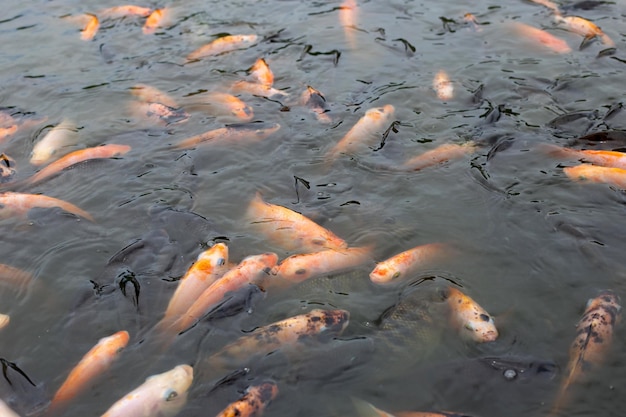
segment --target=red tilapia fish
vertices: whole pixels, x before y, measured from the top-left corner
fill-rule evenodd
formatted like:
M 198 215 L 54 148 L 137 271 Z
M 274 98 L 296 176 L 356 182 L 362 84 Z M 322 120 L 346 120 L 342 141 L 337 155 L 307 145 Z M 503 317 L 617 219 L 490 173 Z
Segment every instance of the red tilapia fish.
M 58 158 L 59 154 L 66 153 L 71 147 L 77 143 L 79 139 L 78 130 L 76 125 L 66 120 L 65 120 L 52 128 L 35 144 L 31 153 L 30 163 L 34 165 L 39 166 L 48 163 L 54 157 Z
M 563 168 L 566 175 L 573 180 L 577 180 L 608 184 L 626 190 L 626 169 L 611 167 L 606 167 L 589 164 L 582 164 L 576 166 Z
M 626 153 L 617 151 L 597 150 L 580 150 L 547 144 L 543 144 L 538 147 L 544 152 L 552 156 L 559 157 L 577 159 L 589 163 L 602 166 L 626 169 Z
M 156 29 L 165 25 L 168 23 L 170 12 L 170 8 L 161 8 L 153 11 L 147 18 L 142 28 L 142 32 L 147 35 L 155 33 Z
M 148 377 L 145 382 L 112 405 L 101 417 L 172 417 L 178 414 L 185 405 L 187 400 L 188 390 L 193 381 L 193 368 L 188 365 L 179 365 L 169 371 Z
M 258 96 L 270 98 L 277 96 L 288 96 L 289 94 L 285 92 L 269 86 L 257 83 L 246 81 L 235 81 L 231 86 L 231 91 L 237 93 L 246 93 Z
M 560 25 L 561 25 L 571 32 L 578 34 L 584 37 L 585 39 L 581 45 L 582 48 L 588 40 L 598 37 L 605 46 L 614 47 L 615 45 L 612 39 L 605 34 L 597 25 L 588 20 L 578 16 L 563 16 L 557 13 L 554 18 L 555 22 Z
M 0 219 L 6 218 L 14 216 L 26 217 L 28 211 L 34 208 L 53 208 L 57 207 L 75 215 L 79 216 L 91 221 L 95 221 L 89 213 L 72 204 L 59 199 L 42 195 L 17 193 L 13 192 L 0 193 Z
M 89 160 L 97 159 L 114 158 L 125 154 L 131 150 L 131 146 L 116 144 L 107 144 L 105 145 L 74 151 L 64 156 L 42 169 L 34 175 L 24 181 L 24 184 L 31 185 L 42 181 L 58 174 L 63 170 L 79 163 Z
M 133 16 L 146 17 L 150 15 L 152 11 L 150 8 L 133 5 L 124 5 L 103 9 L 96 13 L 103 18 L 120 18 L 126 16 Z
M 347 243 L 336 235 L 301 214 L 282 206 L 276 205 L 264 201 L 258 192 L 250 203 L 246 215 L 253 227 L 288 251 L 309 252 L 315 252 L 327 249 L 347 249 Z
M 125 331 L 121 331 L 109 336 L 101 339 L 92 349 L 88 351 L 73 369 L 55 394 L 47 411 L 47 415 L 56 415 L 61 413 L 69 401 L 73 399 L 89 388 L 95 379 L 104 373 L 127 345 L 129 340 L 129 334 Z
M 472 299 L 454 287 L 448 287 L 446 296 L 448 305 L 450 309 L 450 320 L 453 328 L 457 330 L 463 338 L 480 343 L 493 341 L 497 339 L 498 335 L 498 331 L 495 326 L 493 318 L 477 303 Z
M 353 152 L 366 143 L 375 135 L 382 132 L 389 124 L 395 112 L 395 108 L 391 105 L 384 105 L 386 106 L 369 109 L 365 114 L 348 132 L 334 147 L 330 149 L 326 155 L 328 159 L 334 159 L 341 153 L 346 153 Z
M 272 382 L 265 382 L 259 385 L 250 386 L 246 391 L 242 398 L 228 405 L 225 409 L 218 413 L 217 417 L 260 417 L 267 406 L 278 394 L 278 388 L 276 384 Z
M 218 117 L 223 116 L 229 116 L 241 121 L 250 121 L 254 116 L 254 112 L 252 108 L 242 100 L 232 94 L 217 92 L 205 92 L 187 96 L 183 106 L 190 111 L 204 111 L 209 110 L 210 114 Z
M 416 171 L 446 162 L 451 160 L 460 158 L 475 151 L 477 146 L 472 142 L 468 142 L 464 144 L 443 144 L 434 149 L 425 152 L 410 159 L 402 164 L 400 168 L 402 170 Z
M 12 288 L 20 289 L 26 287 L 31 283 L 33 278 L 31 274 L 27 272 L 17 268 L 4 264 L 0 264 L 0 284 L 8 285 Z
M 433 243 L 418 246 L 393 256 L 385 261 L 379 262 L 369 276 L 372 282 L 379 284 L 385 284 L 395 282 L 398 278 L 405 279 L 419 269 L 443 256 L 446 248 L 445 244 L 437 243 Z
M 356 247 L 358 248 L 333 249 L 329 249 L 311 253 L 292 255 L 280 262 L 272 271 L 278 278 L 293 282 L 300 282 L 307 279 L 318 276 L 335 273 L 359 266 L 371 259 L 371 247 Z
M 452 99 L 454 96 L 454 87 L 449 77 L 445 71 L 441 70 L 436 73 L 436 74 L 433 80 L 433 89 L 435 90 L 436 94 L 439 99 L 444 101 Z
M 233 143 L 246 142 L 255 142 L 265 139 L 280 129 L 281 126 L 277 123 L 258 123 L 254 122 L 252 123 L 230 124 L 225 127 L 212 130 L 186 139 L 173 146 L 177 149 L 187 149 L 196 147 L 200 145 Z
M 269 87 L 273 86 L 274 79 L 274 75 L 264 58 L 259 58 L 249 70 L 251 78 L 252 77 L 260 84 Z
M 220 351 L 207 359 L 208 365 L 220 368 L 224 365 L 230 365 L 230 361 L 238 361 L 245 360 L 257 355 L 266 355 L 273 351 L 280 350 L 288 351 L 302 345 L 306 341 L 322 337 L 332 337 L 340 335 L 349 323 L 349 312 L 345 310 L 328 310 L 314 309 L 307 313 L 295 316 L 258 328 L 234 342 L 226 346 Z
M 323 123 L 330 123 L 332 120 L 327 113 L 329 111 L 326 104 L 326 100 L 322 93 L 310 86 L 307 86 L 307 89 L 301 94 L 300 99 L 300 105 L 306 106 L 314 112 L 316 116 L 317 120 Z
M 178 318 L 189 309 L 199 295 L 224 274 L 228 269 L 228 247 L 223 243 L 217 243 L 210 248 L 199 255 L 196 261 L 179 281 L 178 286 L 167 307 L 163 321 L 169 323 Z
M 614 292 L 607 290 L 602 292 L 596 297 L 589 300 L 584 313 L 576 328 L 578 334 L 570 347 L 568 368 L 550 415 L 556 415 L 567 400 L 567 392 L 571 384 L 581 381 L 588 372 L 602 364 L 611 346 L 615 325 L 619 322 L 621 311 L 620 299 Z
M 546 31 L 520 22 L 510 22 L 512 30 L 519 36 L 541 45 L 554 52 L 562 54 L 571 52 L 572 50 L 564 40 L 558 38 Z
M 100 24 L 97 16 L 92 14 L 85 14 L 87 22 L 81 31 L 81 40 L 88 41 L 93 40 L 93 39 L 98 31 L 100 26 Z
M 137 97 L 140 101 L 150 103 L 160 103 L 166 106 L 173 108 L 178 108 L 179 106 L 176 100 L 166 93 L 152 86 L 147 85 L 143 84 L 138 84 L 130 88 L 130 92 L 133 96 Z
M 250 256 L 241 261 L 237 266 L 227 272 L 202 292 L 187 310 L 168 330 L 178 333 L 185 331 L 197 323 L 200 319 L 223 301 L 227 293 L 236 291 L 241 289 L 248 284 L 258 284 L 262 283 L 263 279 L 268 276 L 270 271 L 276 264 L 278 258 L 275 253 L 265 253 L 262 254 Z
M 232 51 L 249 47 L 258 40 L 258 36 L 254 33 L 249 35 L 229 35 L 218 38 L 211 42 L 191 52 L 187 57 L 187 61 L 193 61 L 201 59 L 208 56 L 213 56 Z
M 154 123 L 162 124 L 166 126 L 172 124 L 186 122 L 190 117 L 188 113 L 179 108 L 175 108 L 156 102 L 146 102 L 134 101 L 130 103 L 130 112 L 132 116 Z

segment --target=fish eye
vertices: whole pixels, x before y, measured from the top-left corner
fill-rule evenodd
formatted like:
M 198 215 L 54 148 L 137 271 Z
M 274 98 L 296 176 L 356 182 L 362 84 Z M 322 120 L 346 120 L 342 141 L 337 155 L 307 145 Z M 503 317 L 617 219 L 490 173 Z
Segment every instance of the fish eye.
M 219 258 L 216 263 L 217 266 L 223 266 L 225 263 L 226 262 L 225 258 Z
M 488 315 L 484 314 L 480 314 L 479 317 L 482 321 L 486 321 L 486 322 L 490 321 L 490 317 Z
M 178 393 L 174 390 L 173 389 L 169 389 L 165 391 L 164 396 L 165 401 L 171 401 L 178 397 Z
M 306 273 L 308 271 L 304 268 L 302 268 L 295 271 L 296 276 L 297 275 L 302 275 Z
M 402 272 L 398 271 L 394 273 L 392 277 L 392 279 L 396 279 L 396 278 L 400 277 L 401 273 Z

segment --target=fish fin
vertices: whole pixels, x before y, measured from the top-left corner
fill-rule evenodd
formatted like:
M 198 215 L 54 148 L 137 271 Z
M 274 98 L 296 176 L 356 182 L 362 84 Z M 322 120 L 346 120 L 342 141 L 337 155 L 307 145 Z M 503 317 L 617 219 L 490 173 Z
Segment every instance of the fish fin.
M 579 47 L 579 50 L 583 50 L 584 48 L 588 47 L 591 42 L 596 38 L 596 35 L 587 35 L 589 36 L 585 36 Z

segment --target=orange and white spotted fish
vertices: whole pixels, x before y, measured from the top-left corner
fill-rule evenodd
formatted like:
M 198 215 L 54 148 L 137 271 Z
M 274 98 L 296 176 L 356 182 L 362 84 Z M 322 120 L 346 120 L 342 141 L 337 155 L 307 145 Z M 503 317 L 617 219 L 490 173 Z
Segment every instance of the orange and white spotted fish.
M 393 256 L 385 261 L 379 262 L 369 276 L 372 282 L 379 284 L 386 284 L 406 279 L 417 270 L 434 261 L 443 257 L 446 251 L 446 245 L 439 243 L 431 243 L 418 246 Z
M 260 417 L 267 406 L 278 394 L 278 386 L 273 382 L 265 382 L 261 384 L 250 386 L 241 398 L 230 404 L 216 416 L 218 417 Z
M 195 61 L 210 56 L 220 55 L 220 54 L 246 48 L 256 43 L 258 39 L 258 35 L 254 34 L 247 34 L 243 35 L 229 35 L 218 38 L 211 42 L 191 52 L 187 57 L 187 61 Z
M 448 304 L 450 311 L 450 320 L 452 327 L 458 331 L 462 338 L 470 340 L 479 343 L 495 341 L 499 335 L 493 319 L 482 307 L 471 298 L 463 293 L 455 287 L 448 287 L 446 295 Z
M 210 144 L 214 145 L 235 144 L 256 142 L 265 139 L 280 129 L 281 126 L 277 123 L 248 123 L 230 124 L 225 127 L 211 130 L 207 132 L 183 140 L 172 146 L 177 149 L 187 149 L 194 148 L 201 145 L 205 146 Z
M 91 221 L 95 221 L 93 217 L 87 212 L 72 204 L 65 201 L 44 195 L 9 192 L 0 193 L 0 219 L 7 218 L 13 216 L 26 217 L 28 212 L 34 208 L 58 208 Z

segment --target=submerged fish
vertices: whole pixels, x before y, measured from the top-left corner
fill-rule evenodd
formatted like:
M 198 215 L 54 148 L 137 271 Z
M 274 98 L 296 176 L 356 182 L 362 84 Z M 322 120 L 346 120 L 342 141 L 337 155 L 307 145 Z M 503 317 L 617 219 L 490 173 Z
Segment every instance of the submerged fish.
M 587 181 L 598 183 L 605 183 L 622 189 L 626 189 L 626 169 L 611 167 L 598 166 L 590 164 L 582 164 L 575 166 L 562 168 L 569 179 Z
M 9 265 L 4 264 L 0 264 L 0 284 L 9 286 L 12 288 L 18 289 L 23 288 L 27 286 L 32 282 L 33 278 L 31 274 L 27 272 Z
M 17 413 L 10 408 L 3 400 L 0 400 L 0 416 L 5 417 L 21 417 Z
M 78 131 L 76 126 L 70 122 L 65 120 L 60 123 L 48 131 L 45 136 L 38 141 L 34 146 L 31 154 L 30 163 L 34 165 L 39 166 L 49 162 L 52 157 L 63 152 L 64 149 L 69 149 L 69 147 L 76 144 L 78 140 Z
M 246 216 L 250 221 L 254 228 L 285 249 L 303 252 L 315 252 L 327 249 L 347 249 L 347 243 L 330 231 L 319 225 L 303 215 L 285 207 L 265 202 L 258 192 L 248 206 Z
M 238 93 L 246 93 L 258 96 L 270 98 L 277 96 L 288 96 L 289 94 L 285 92 L 264 84 L 257 83 L 241 80 L 243 81 L 237 81 L 231 85 L 231 91 Z
M 126 346 L 129 340 L 129 334 L 125 331 L 120 331 L 110 336 L 100 339 L 98 343 L 90 350 L 86 353 L 76 366 L 72 369 L 67 378 L 56 392 L 47 411 L 48 413 L 57 414 L 63 411 L 67 403 L 89 388 L 93 381 L 110 367 L 112 363 Z
M 617 151 L 599 150 L 580 150 L 545 144 L 541 146 L 541 150 L 553 156 L 562 157 L 568 157 L 580 159 L 581 161 L 607 167 L 626 169 L 626 153 Z
M 498 338 L 498 332 L 493 319 L 479 304 L 456 288 L 454 287 L 448 287 L 446 295 L 447 303 L 450 309 L 450 321 L 453 328 L 457 329 L 463 338 L 480 343 L 494 341 Z
M 133 116 L 145 119 L 151 122 L 167 125 L 184 122 L 189 119 L 189 114 L 180 108 L 175 108 L 156 102 L 142 102 L 134 101 L 130 103 L 130 111 Z
M 146 17 L 150 15 L 152 11 L 150 8 L 133 5 L 120 5 L 122 6 L 117 6 L 100 10 L 97 14 L 105 18 L 118 18 L 126 16 L 135 16 Z
M 614 292 L 607 290 L 601 292 L 598 296 L 588 301 L 585 311 L 576 328 L 577 334 L 569 349 L 569 360 L 565 378 L 562 382 L 560 389 L 552 409 L 551 415 L 556 415 L 567 401 L 568 390 L 571 385 L 580 381 L 591 370 L 599 366 L 605 361 L 607 352 L 611 346 L 615 325 L 619 322 L 621 311 L 620 299 Z
M 180 107 L 175 99 L 174 99 L 166 93 L 152 86 L 147 85 L 143 84 L 138 84 L 130 88 L 131 94 L 136 97 L 140 100 L 144 102 L 151 103 L 159 103 L 172 108 L 178 108 Z
M 431 412 L 409 411 L 403 411 L 391 413 L 382 410 L 375 407 L 371 404 L 365 401 L 359 399 L 353 398 L 353 402 L 357 410 L 358 417 L 473 417 L 466 414 L 446 411 L 442 412 Z
M 188 97 L 184 104 L 185 108 L 191 111 L 198 110 L 205 111 L 207 108 L 211 114 L 217 116 L 231 116 L 242 121 L 250 121 L 254 116 L 254 112 L 252 108 L 242 100 L 232 94 L 217 92 L 204 92 L 206 93 L 195 94 Z
M 391 105 L 384 105 L 386 106 L 369 109 L 365 114 L 347 133 L 336 145 L 327 152 L 326 156 L 331 159 L 337 157 L 339 153 L 347 153 L 352 152 L 359 148 L 364 142 L 366 143 L 375 135 L 382 132 L 389 123 L 394 114 L 395 108 Z
M 520 37 L 528 39 L 545 47 L 554 52 L 562 54 L 571 52 L 572 50 L 564 40 L 558 38 L 546 31 L 520 22 L 511 22 L 510 24 L 513 31 Z
M 406 279 L 417 270 L 427 264 L 441 257 L 446 248 L 444 244 L 438 243 L 432 243 L 418 246 L 393 256 L 385 261 L 379 262 L 369 276 L 372 282 L 379 284 L 384 284 L 394 282 L 399 278 Z
M 281 126 L 277 123 L 242 123 L 240 124 L 230 124 L 223 128 L 214 129 L 199 135 L 191 137 L 177 143 L 174 147 L 177 149 L 186 149 L 193 148 L 199 145 L 232 143 L 245 142 L 252 142 L 262 140 L 268 137 L 273 133 L 279 130 Z
M 357 21 L 357 12 L 358 6 L 356 0 L 344 0 L 341 5 L 339 9 L 339 18 L 340 24 L 344 27 L 344 31 L 347 42 L 350 48 L 354 49 L 356 46 L 355 33 Z
M 468 142 L 462 145 L 449 143 L 443 144 L 434 149 L 425 152 L 412 158 L 405 162 L 400 167 L 399 169 L 415 171 L 446 162 L 450 160 L 460 158 L 475 151 L 477 146 L 472 142 Z
M 172 417 L 179 413 L 186 403 L 189 388 L 193 380 L 193 368 L 188 365 L 179 365 L 169 371 L 148 377 L 143 384 L 123 397 L 114 404 L 101 417 Z
M 213 56 L 247 47 L 254 43 L 258 40 L 258 36 L 254 33 L 249 35 L 229 35 L 221 37 L 191 52 L 187 57 L 187 61 L 194 61 L 209 56 Z
M 250 386 L 246 391 L 242 398 L 228 405 L 225 409 L 218 413 L 217 417 L 260 417 L 262 414 L 265 408 L 278 394 L 278 388 L 276 384 L 272 382 L 265 382 L 259 385 Z
M 317 120 L 323 123 L 329 123 L 332 121 L 327 112 L 329 111 L 326 104 L 326 100 L 322 93 L 311 86 L 307 86 L 307 89 L 301 94 L 300 99 L 300 104 L 308 107 L 316 114 Z
M 161 8 L 159 9 L 155 9 L 147 18 L 142 28 L 142 32 L 145 34 L 153 34 L 157 28 L 161 27 L 165 24 L 168 19 L 170 12 L 170 8 Z
M 437 97 L 441 100 L 451 100 L 454 96 L 454 87 L 449 77 L 445 71 L 441 70 L 436 73 L 436 74 L 433 80 L 433 89 L 435 90 Z
M 0 219 L 12 216 L 18 216 L 25 217 L 30 209 L 37 208 L 51 208 L 58 207 L 73 214 L 84 218 L 93 222 L 93 218 L 89 213 L 72 204 L 56 198 L 35 194 L 29 194 L 10 192 L 0 193 Z
M 273 86 L 274 79 L 274 75 L 264 58 L 259 58 L 253 65 L 249 70 L 252 77 L 260 84 L 269 87 Z
M 99 20 L 97 16 L 92 14 L 85 14 L 86 18 L 87 18 L 87 22 L 81 31 L 81 39 L 85 41 L 89 41 L 93 39 L 98 31 L 100 26 Z

